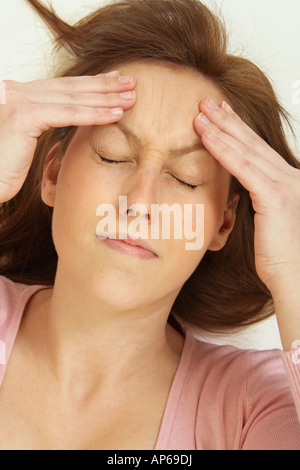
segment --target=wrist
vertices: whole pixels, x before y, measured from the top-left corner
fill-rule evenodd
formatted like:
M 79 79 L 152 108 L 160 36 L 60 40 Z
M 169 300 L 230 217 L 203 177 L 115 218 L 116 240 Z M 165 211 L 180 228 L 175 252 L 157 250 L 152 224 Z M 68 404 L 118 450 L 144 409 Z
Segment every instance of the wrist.
M 280 334 L 284 351 L 289 351 L 293 348 L 293 344 L 297 341 L 300 341 L 300 294 L 299 290 L 300 280 L 296 281 L 295 279 L 291 280 L 287 279 L 285 283 L 281 283 L 274 288 L 271 291 Z

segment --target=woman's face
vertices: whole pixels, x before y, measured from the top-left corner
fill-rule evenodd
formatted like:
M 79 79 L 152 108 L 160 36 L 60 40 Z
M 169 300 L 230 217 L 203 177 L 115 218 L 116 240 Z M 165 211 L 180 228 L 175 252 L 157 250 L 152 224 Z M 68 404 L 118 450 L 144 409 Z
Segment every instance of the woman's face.
M 53 220 L 53 237 L 58 255 L 61 272 L 71 280 L 88 291 L 91 295 L 120 309 L 125 309 L 167 301 L 173 303 L 181 288 L 194 271 L 208 249 L 217 250 L 223 247 L 232 228 L 234 216 L 227 206 L 231 178 L 229 174 L 209 153 L 202 145 L 201 137 L 195 130 L 193 122 L 199 111 L 199 101 L 210 95 L 218 104 L 225 98 L 218 89 L 195 72 L 163 64 L 139 62 L 120 67 L 120 73 L 133 73 L 137 80 L 136 92 L 137 96 L 136 104 L 125 112 L 119 123 L 100 126 L 79 127 L 62 161 L 57 178 L 47 182 L 48 175 L 45 170 L 42 196 L 45 203 L 54 207 Z M 119 231 L 119 215 L 127 222 L 127 227 L 137 219 L 141 220 L 141 214 L 126 214 L 124 208 L 119 206 L 120 196 L 127 197 L 127 208 L 134 204 L 143 204 L 149 214 L 142 218 L 149 230 L 147 242 L 157 255 L 150 258 L 140 258 L 114 249 L 96 236 L 96 228 L 102 218 L 95 213 L 101 204 L 111 204 L 116 212 L 116 230 Z M 171 220 L 170 238 L 162 238 L 162 224 L 160 228 L 160 239 L 151 239 L 151 224 L 158 223 L 151 214 L 152 204 L 179 205 L 184 215 L 184 204 L 193 206 L 192 228 L 203 231 L 204 243 L 200 249 L 188 250 L 186 244 L 194 241 L 185 239 L 183 228 L 181 239 L 175 238 Z M 200 219 L 196 220 L 196 204 L 204 205 L 204 228 Z M 200 147 L 191 153 L 183 154 L 178 150 L 196 145 Z M 100 159 L 99 154 L 107 158 L 121 163 L 109 163 Z M 127 134 L 122 130 L 125 126 L 132 134 Z M 193 189 L 184 183 L 198 187 Z

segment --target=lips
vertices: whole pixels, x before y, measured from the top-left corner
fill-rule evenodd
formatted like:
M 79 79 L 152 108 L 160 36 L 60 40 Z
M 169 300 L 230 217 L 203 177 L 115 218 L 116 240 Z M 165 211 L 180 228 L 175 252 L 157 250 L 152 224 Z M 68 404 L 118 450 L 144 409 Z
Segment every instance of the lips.
M 135 239 L 131 238 L 128 234 L 122 234 L 120 238 L 120 234 L 113 234 L 116 236 L 114 236 L 107 234 L 105 235 L 97 235 L 98 238 L 102 240 L 106 240 L 107 239 L 122 242 L 132 246 L 138 247 L 158 257 L 158 256 L 157 252 L 156 252 L 148 241 L 140 238 L 139 239 Z

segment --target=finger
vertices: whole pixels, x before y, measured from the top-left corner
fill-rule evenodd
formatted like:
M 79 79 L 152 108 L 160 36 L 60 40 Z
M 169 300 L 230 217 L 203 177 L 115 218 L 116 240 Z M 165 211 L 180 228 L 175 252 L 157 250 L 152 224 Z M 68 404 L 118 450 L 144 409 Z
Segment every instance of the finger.
M 124 110 L 121 108 L 95 108 L 83 106 L 73 105 L 35 104 L 32 108 L 30 116 L 30 128 L 26 132 L 32 137 L 38 137 L 43 132 L 52 127 L 85 126 L 102 125 L 115 122 L 123 116 Z M 36 127 L 31 123 L 36 122 Z
M 200 106 L 201 111 L 203 111 L 210 121 L 226 134 L 234 138 L 239 142 L 240 142 L 251 151 L 253 160 L 258 160 L 258 156 L 262 157 L 259 161 L 268 161 L 272 163 L 272 166 L 276 165 L 281 171 L 286 164 L 283 158 L 279 155 L 237 115 L 227 103 L 223 102 L 221 106 L 217 106 L 210 98 L 206 99 L 201 101 Z
M 105 108 L 127 106 L 129 102 L 133 102 L 135 99 L 135 91 L 133 90 L 119 93 L 109 93 L 105 94 L 101 93 L 71 93 L 73 92 L 66 93 L 48 92 L 47 94 L 43 93 L 32 93 L 26 94 L 26 99 L 32 103 L 66 104 L 72 104 L 82 106 L 98 107 L 99 108 L 103 107 Z
M 108 77 L 105 73 L 93 76 L 65 77 L 37 80 L 23 83 L 10 80 L 5 81 L 8 90 L 17 91 L 23 91 L 26 93 L 33 93 L 38 92 L 45 93 L 50 92 L 71 93 L 112 93 L 132 89 L 136 84 L 136 78 L 131 74 L 123 76 Z
M 205 115 L 202 112 L 196 119 L 195 126 L 201 136 L 208 131 L 212 132 L 230 149 L 240 156 L 240 159 L 243 160 L 245 165 L 251 164 L 251 165 L 256 167 L 262 171 L 273 181 L 279 181 L 282 177 L 283 174 L 289 174 L 290 167 L 280 155 L 279 155 L 261 139 L 257 136 L 262 142 L 260 142 L 260 146 L 250 146 L 245 144 L 240 136 L 237 138 L 227 132 L 224 132 L 218 127 L 207 119 Z
M 256 195 L 266 194 L 273 189 L 276 182 L 272 180 L 268 174 L 263 171 L 257 166 L 251 162 L 250 158 L 241 157 L 241 153 L 230 147 L 220 137 L 220 133 L 208 129 L 202 136 L 202 140 L 204 145 L 208 150 L 230 174 L 237 178 L 244 188 L 248 190 L 253 197 L 258 196 Z
M 197 119 L 201 121 L 202 130 L 201 132 L 202 136 L 208 133 L 212 133 L 218 140 L 224 144 L 224 148 L 228 149 L 228 158 L 230 158 L 230 150 L 232 151 L 232 155 L 236 155 L 245 167 L 251 166 L 257 168 L 266 175 L 273 181 L 279 180 L 282 176 L 282 171 L 278 171 L 278 169 L 273 163 L 259 155 L 258 153 L 251 149 L 250 149 L 242 143 L 230 135 L 221 131 L 218 127 L 211 123 L 206 123 L 205 118 L 202 113 Z M 215 158 L 219 158 L 217 154 Z

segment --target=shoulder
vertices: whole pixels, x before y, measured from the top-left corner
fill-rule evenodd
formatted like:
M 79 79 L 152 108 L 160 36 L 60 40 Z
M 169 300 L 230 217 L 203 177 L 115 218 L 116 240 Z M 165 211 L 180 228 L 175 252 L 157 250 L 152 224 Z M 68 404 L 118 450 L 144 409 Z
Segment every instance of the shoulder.
M 212 383 L 223 384 L 225 390 L 230 390 L 231 395 L 243 394 L 248 400 L 261 390 L 263 384 L 265 392 L 267 384 L 272 388 L 276 383 L 276 387 L 289 387 L 283 360 L 283 352 L 277 349 L 271 350 L 245 350 L 232 346 L 221 346 L 203 342 L 193 338 L 193 349 L 190 372 L 195 381 L 197 377 L 205 377 L 205 381 Z
M 189 387 L 193 392 L 197 402 L 196 417 L 196 433 L 198 444 L 205 447 L 238 449 L 247 447 L 278 448 L 291 446 L 292 434 L 297 437 L 297 445 L 299 445 L 299 424 L 289 381 L 283 359 L 284 353 L 280 350 L 244 350 L 231 346 L 221 346 L 205 343 L 192 338 L 192 353 L 188 375 Z M 265 436 L 268 428 L 276 426 L 276 433 L 267 439 Z
M 20 294 L 27 286 L 22 284 L 16 283 L 5 277 L 0 274 L 0 331 L 3 329 L 11 313 L 15 308 L 16 303 Z
M 18 313 L 18 304 L 22 297 L 22 293 L 26 288 L 28 286 L 16 283 L 5 277 L 0 274 L 0 384 L 1 384 L 7 358 L 11 348 L 21 315 L 21 309 L 20 307 Z
M 201 369 L 205 363 L 208 369 L 213 365 L 216 371 L 222 370 L 224 371 L 233 369 L 241 375 L 247 375 L 258 368 L 269 368 L 271 363 L 282 363 L 282 351 L 278 349 L 268 350 L 243 349 L 230 345 L 220 345 L 204 342 L 191 335 L 192 353 L 192 367 L 197 368 L 201 363 Z
M 39 288 L 39 286 L 32 286 L 20 283 L 14 282 L 6 277 L 0 275 L 0 339 L 5 337 L 10 328 L 11 324 L 12 326 L 16 320 L 17 323 L 19 319 L 18 317 L 21 315 L 28 296 Z

